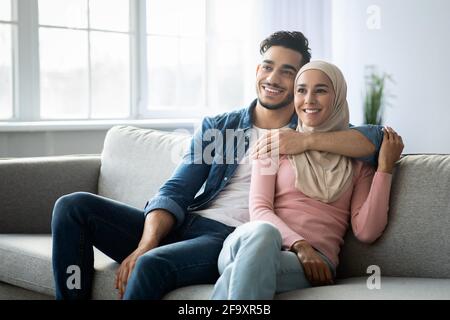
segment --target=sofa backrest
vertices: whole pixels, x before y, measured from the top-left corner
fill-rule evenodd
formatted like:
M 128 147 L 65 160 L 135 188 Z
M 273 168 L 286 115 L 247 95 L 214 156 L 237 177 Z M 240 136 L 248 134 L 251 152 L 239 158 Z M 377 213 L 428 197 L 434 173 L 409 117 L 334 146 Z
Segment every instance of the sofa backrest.
M 188 146 L 191 137 L 186 134 L 165 132 L 148 129 L 141 129 L 128 126 L 116 126 L 109 130 L 106 136 L 101 157 L 101 165 L 98 188 L 99 195 L 120 201 L 138 208 L 144 208 L 146 203 L 158 190 L 161 185 L 170 177 Z
M 450 155 L 409 155 L 400 160 L 394 173 L 391 194 L 388 226 L 382 236 L 374 243 L 370 245 L 361 244 L 356 240 L 351 231 L 347 233 L 340 257 L 340 265 L 338 269 L 338 277 L 363 276 L 368 276 L 367 269 L 370 265 L 380 266 L 381 276 L 406 276 L 417 277 L 450 278 Z
M 388 225 L 384 233 L 374 244 L 368 245 L 356 241 L 350 229 L 345 238 L 345 242 L 340 255 L 340 265 L 338 269 L 338 277 L 367 276 L 367 268 L 371 265 L 379 265 L 382 276 L 404 276 L 450 278 L 450 155 L 411 155 L 403 158 L 396 167 L 391 192 L 389 219 Z M 170 176 L 188 145 L 190 137 L 186 135 L 128 127 L 114 127 L 106 135 L 99 181 L 99 194 L 141 208 L 157 192 L 159 188 Z

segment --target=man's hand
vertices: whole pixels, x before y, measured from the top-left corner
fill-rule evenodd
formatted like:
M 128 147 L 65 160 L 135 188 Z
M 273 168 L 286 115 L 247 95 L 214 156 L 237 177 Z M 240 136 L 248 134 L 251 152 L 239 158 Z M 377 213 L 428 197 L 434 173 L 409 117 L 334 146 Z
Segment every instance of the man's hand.
M 257 141 L 252 151 L 251 155 L 252 159 L 263 159 L 275 155 L 280 155 L 284 154 L 289 155 L 302 153 L 308 150 L 308 140 L 309 134 L 300 132 L 286 128 L 283 129 L 271 130 Z
M 116 274 L 116 280 L 115 285 L 119 292 L 120 299 L 122 299 L 125 292 L 127 283 L 132 273 L 138 258 L 147 252 L 157 247 L 161 241 L 168 233 L 176 222 L 174 216 L 167 211 L 162 209 L 156 209 L 146 216 L 142 236 L 137 248 L 124 260 L 122 262 Z
M 124 260 L 122 262 L 119 268 L 116 273 L 116 277 L 115 286 L 119 291 L 119 299 L 122 299 L 126 289 L 127 282 L 131 275 L 137 260 L 141 256 L 145 253 L 151 249 L 139 247 L 134 251 Z
M 391 174 L 395 165 L 395 163 L 399 160 L 404 147 L 402 139 L 391 127 L 386 127 L 383 129 L 384 133 L 383 141 L 380 150 L 378 161 L 378 171 L 379 171 Z
M 306 276 L 309 281 L 313 286 L 317 286 L 333 284 L 333 278 L 330 269 L 326 263 L 314 249 L 311 245 L 310 245 L 304 240 L 293 243 L 291 250 L 296 253 L 298 258 L 302 264 L 305 271 Z

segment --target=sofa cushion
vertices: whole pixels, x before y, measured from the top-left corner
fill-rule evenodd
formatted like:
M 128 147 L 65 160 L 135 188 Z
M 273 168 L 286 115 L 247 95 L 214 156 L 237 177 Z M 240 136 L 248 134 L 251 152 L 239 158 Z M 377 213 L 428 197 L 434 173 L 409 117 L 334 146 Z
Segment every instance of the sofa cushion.
M 102 163 L 100 173 L 98 189 L 99 195 L 114 199 L 139 208 L 143 208 L 148 200 L 157 192 L 160 187 L 171 175 L 187 149 L 191 136 L 187 134 L 165 132 L 148 129 L 142 129 L 126 126 L 116 126 L 108 131 L 105 141 L 101 159 Z
M 450 278 L 450 236 L 450 199 L 449 195 L 450 185 L 450 155 L 410 155 L 401 159 L 394 174 L 391 195 L 388 225 L 383 235 L 374 244 L 370 245 L 359 243 L 351 232 L 347 233 L 340 257 L 340 265 L 337 272 L 339 277 L 350 277 L 366 275 L 367 266 L 378 265 L 383 276 L 425 277 L 436 278 Z
M 214 286 L 213 284 L 206 284 L 202 285 L 195 285 L 179 288 L 172 291 L 164 296 L 163 300 L 209 300 L 211 296 Z
M 0 234 L 0 281 L 47 295 L 54 296 L 54 285 L 52 272 L 51 255 L 51 235 L 34 235 Z M 95 259 L 95 269 L 92 298 L 95 299 L 117 299 L 117 292 L 114 287 L 115 271 L 119 265 L 111 259 L 96 249 L 94 249 Z
M 450 299 L 450 279 L 430 279 L 416 278 L 394 277 L 381 277 L 381 289 L 368 289 L 366 282 L 368 277 L 357 277 L 353 278 L 339 280 L 335 285 L 316 287 L 292 291 L 276 295 L 275 299 L 280 300 L 339 300 L 343 299 L 350 300 L 404 299 L 411 300 L 419 299 L 423 300 L 432 299 L 430 300 Z M 175 300 L 208 300 L 212 293 L 213 285 L 197 285 L 177 289 L 166 295 L 164 299 Z
M 446 300 L 450 299 L 450 279 L 430 279 L 397 277 L 381 277 L 380 289 L 369 289 L 366 284 L 367 277 L 358 277 L 340 280 L 334 285 L 328 286 L 316 287 L 288 292 L 277 295 L 276 299 L 285 300 L 339 300 L 343 299 L 348 300 L 416 300 Z
M 17 286 L 4 283 L 5 282 L 0 282 L 0 300 L 54 300 L 54 297 L 29 290 L 21 288 Z

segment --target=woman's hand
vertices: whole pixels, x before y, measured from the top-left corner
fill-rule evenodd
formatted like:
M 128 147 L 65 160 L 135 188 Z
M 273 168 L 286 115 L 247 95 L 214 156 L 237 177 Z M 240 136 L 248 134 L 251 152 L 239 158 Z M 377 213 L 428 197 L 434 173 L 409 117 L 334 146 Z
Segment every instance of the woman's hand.
M 119 268 L 116 273 L 115 288 L 119 290 L 119 299 L 122 299 L 126 289 L 127 282 L 131 275 L 136 263 L 137 259 L 146 252 L 149 250 L 138 247 L 135 251 L 134 251 L 124 260 L 122 262 Z
M 307 278 L 311 284 L 311 285 L 316 286 L 326 285 L 333 284 L 333 278 L 330 269 L 326 263 L 320 256 L 313 247 L 303 240 L 293 243 L 291 250 L 295 252 L 298 258 L 302 264 Z
M 380 151 L 378 161 L 378 171 L 389 173 L 391 174 L 396 163 L 399 159 L 404 147 L 402 139 L 393 129 L 389 127 L 383 128 L 384 134 L 383 140 Z

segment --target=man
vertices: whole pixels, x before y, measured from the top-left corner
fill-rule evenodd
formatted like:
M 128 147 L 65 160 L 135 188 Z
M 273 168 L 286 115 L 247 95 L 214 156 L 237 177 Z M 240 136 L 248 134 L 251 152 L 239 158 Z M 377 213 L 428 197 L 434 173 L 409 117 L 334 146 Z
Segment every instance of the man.
M 262 129 L 295 128 L 298 122 L 293 105 L 294 79 L 299 69 L 310 60 L 308 41 L 301 32 L 276 32 L 261 43 L 262 63 L 257 67 L 256 78 L 257 99 L 247 108 L 217 116 L 204 118 L 200 129 L 194 134 L 189 151 L 171 177 L 142 210 L 88 193 L 75 193 L 61 197 L 55 205 L 52 222 L 53 244 L 53 263 L 57 299 L 89 299 L 92 284 L 93 266 L 92 245 L 121 264 L 117 272 L 116 285 L 121 299 L 159 299 L 173 289 L 184 286 L 205 283 L 214 283 L 218 277 L 217 261 L 224 239 L 239 225 L 248 220 L 248 189 L 251 173 L 249 161 L 247 165 L 239 165 L 244 156 L 248 156 L 251 142 L 248 133 L 253 127 Z M 306 135 L 290 130 L 280 131 L 277 153 L 294 154 L 310 150 L 327 151 L 353 157 L 367 156 L 380 146 L 382 136 L 380 128 L 365 126 L 356 130 Z M 69 290 L 66 286 L 67 277 L 66 268 L 71 265 L 78 265 L 81 271 L 81 288 Z M 258 150 L 264 153 L 275 149 L 269 136 L 258 142 Z M 237 139 L 219 139 L 219 135 L 224 138 L 230 130 L 236 134 Z M 204 157 L 207 148 L 211 157 Z M 209 149 L 214 135 L 213 150 Z M 233 157 L 225 157 L 231 153 Z

